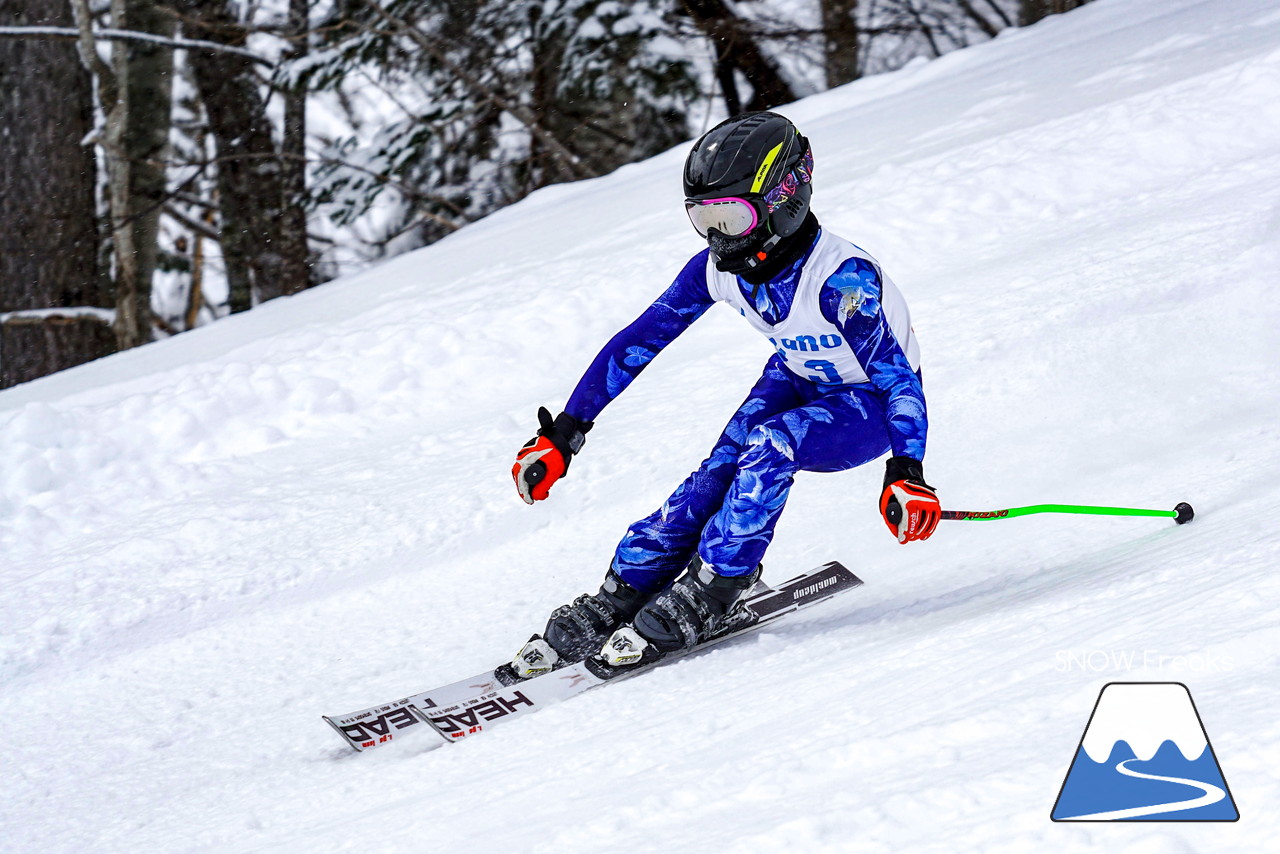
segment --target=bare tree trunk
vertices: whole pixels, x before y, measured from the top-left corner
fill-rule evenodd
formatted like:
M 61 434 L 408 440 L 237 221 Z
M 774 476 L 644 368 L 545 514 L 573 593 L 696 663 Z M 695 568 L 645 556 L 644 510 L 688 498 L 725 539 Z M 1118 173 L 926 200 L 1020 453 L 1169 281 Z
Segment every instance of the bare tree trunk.
M 291 87 L 284 92 L 284 124 L 281 146 L 282 187 L 284 210 L 281 233 L 281 252 L 286 260 L 283 266 L 281 289 L 284 294 L 297 294 L 311 285 L 307 236 L 306 201 L 306 108 L 307 94 L 304 87 Z M 286 60 L 299 60 L 309 54 L 309 15 L 311 0 L 289 0 L 289 25 L 292 41 Z
M 51 313 L 47 309 L 108 308 L 111 296 L 98 265 L 98 237 L 95 214 L 95 165 L 92 149 L 81 143 L 92 127 L 91 80 L 76 59 L 74 44 L 59 41 L 0 39 L 0 314 L 8 315 L 0 324 L 0 389 L 104 356 L 114 350 L 114 337 L 102 313 L 75 312 Z M 0 26 L 71 26 L 73 22 L 67 0 L 0 0 Z
M 824 62 L 828 88 L 834 87 L 856 80 L 859 75 L 859 34 L 855 14 L 857 0 L 822 0 L 821 5 L 824 42 Z
M 719 50 L 715 63 L 715 75 L 725 102 L 728 113 L 731 117 L 743 112 L 741 98 L 737 87 L 736 74 L 737 69 L 727 55 L 719 54 Z
M 229 304 L 233 313 L 248 310 L 257 302 L 275 298 L 306 282 L 305 241 L 301 257 L 297 251 L 299 241 L 286 240 L 284 181 L 282 163 L 251 60 L 238 54 L 192 49 L 188 54 L 195 82 L 207 114 L 218 157 L 218 190 L 221 244 L 230 290 Z M 226 0 L 174 0 L 174 4 L 183 15 L 185 34 L 193 38 L 240 47 L 249 35 Z
M 1022 0 L 1020 8 L 1019 21 L 1020 26 L 1028 26 L 1050 15 L 1065 13 L 1083 5 L 1089 0 Z
M 549 150 L 539 137 L 531 134 L 529 142 L 529 156 L 518 191 L 522 196 L 541 186 L 560 180 L 572 180 L 565 176 L 564 167 L 553 151 Z M 553 73 L 558 64 L 553 61 L 549 62 L 539 53 L 539 59 L 530 70 L 529 92 L 530 110 L 543 122 L 554 110 L 554 94 L 556 82 Z M 538 13 L 535 7 L 531 15 L 534 32 L 533 43 L 540 49 L 555 49 L 537 38 L 543 34 L 537 26 Z
M 97 141 L 105 151 L 112 238 L 116 314 L 113 327 L 120 350 L 144 344 L 152 339 L 151 286 L 156 261 L 159 214 L 164 198 L 164 154 L 169 126 L 171 99 L 172 55 L 169 47 L 135 40 L 114 42 L 110 67 L 98 55 L 88 0 L 71 0 L 80 35 L 78 45 L 81 61 L 96 77 L 98 99 L 106 124 Z M 172 32 L 172 23 L 157 10 L 154 0 L 111 0 L 112 21 L 117 25 L 162 36 Z
M 731 67 L 741 71 L 753 88 L 752 98 L 746 105 L 747 111 L 762 110 L 796 100 L 794 91 L 782 76 L 776 64 L 760 47 L 747 22 L 736 16 L 723 0 L 683 0 L 684 7 L 717 51 L 717 71 L 730 113 L 734 112 L 738 102 L 736 86 L 732 85 L 732 74 L 725 75 L 724 66 Z
M 112 212 L 117 224 L 114 230 L 117 241 L 125 231 L 129 239 L 122 245 L 117 243 L 117 265 L 133 267 L 117 284 L 117 312 L 115 327 L 120 349 L 126 349 L 152 340 L 151 289 L 157 259 L 160 212 L 166 197 L 165 157 L 171 123 L 173 52 L 169 47 L 144 41 L 118 40 L 112 43 L 112 64 L 118 85 L 123 115 L 110 132 L 116 151 L 116 176 L 112 190 Z M 173 18 L 162 13 L 155 0 L 112 0 L 112 22 L 115 28 L 172 37 L 174 30 Z
M 204 242 L 205 238 L 202 233 L 197 232 L 194 237 L 194 243 L 190 287 L 188 292 L 186 309 L 184 313 L 184 330 L 190 330 L 196 327 L 203 301 Z

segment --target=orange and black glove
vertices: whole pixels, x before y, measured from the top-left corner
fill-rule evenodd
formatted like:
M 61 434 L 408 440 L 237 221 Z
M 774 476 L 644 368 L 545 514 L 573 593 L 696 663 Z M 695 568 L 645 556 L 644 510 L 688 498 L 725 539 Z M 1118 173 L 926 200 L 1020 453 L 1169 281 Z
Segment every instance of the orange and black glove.
M 547 499 L 551 486 L 565 474 L 573 455 L 580 451 L 585 441 L 585 434 L 593 427 L 593 422 L 579 420 L 564 412 L 553 419 L 546 407 L 540 407 L 538 413 L 540 427 L 536 436 L 523 446 L 512 469 L 512 475 L 521 498 L 528 504 Z
M 942 512 L 936 493 L 923 479 L 922 464 L 913 458 L 894 456 L 887 461 L 885 480 L 879 507 L 886 524 L 900 544 L 929 538 L 940 520 Z

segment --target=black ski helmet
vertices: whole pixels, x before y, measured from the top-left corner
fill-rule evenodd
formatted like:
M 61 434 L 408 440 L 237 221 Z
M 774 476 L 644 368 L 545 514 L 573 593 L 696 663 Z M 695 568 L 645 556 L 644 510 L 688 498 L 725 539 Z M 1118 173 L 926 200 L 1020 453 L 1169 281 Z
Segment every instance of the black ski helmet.
M 808 141 L 787 118 L 768 111 L 741 114 L 724 121 L 703 135 L 694 145 L 687 158 L 683 174 L 686 208 L 695 213 L 698 202 L 743 200 L 753 207 L 759 222 L 747 233 L 734 236 L 712 226 L 703 232 L 722 270 L 739 273 L 757 266 L 780 240 L 796 233 L 808 214 L 812 195 L 811 177 L 812 155 Z

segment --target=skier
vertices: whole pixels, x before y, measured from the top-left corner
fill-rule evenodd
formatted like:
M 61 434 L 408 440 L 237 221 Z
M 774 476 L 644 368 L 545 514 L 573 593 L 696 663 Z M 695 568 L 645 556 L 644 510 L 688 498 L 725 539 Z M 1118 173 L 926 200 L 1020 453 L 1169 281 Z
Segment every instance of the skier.
M 709 245 L 686 264 L 667 291 L 598 353 L 558 417 L 540 408 L 538 434 L 520 450 L 512 471 L 520 496 L 529 504 L 546 499 L 582 446 L 597 416 L 655 356 L 717 301 L 731 305 L 777 349 L 705 460 L 654 513 L 632 524 L 619 544 L 600 590 L 554 610 L 541 637 L 535 635 L 511 663 L 516 676 L 526 677 L 590 657 L 618 668 L 688 649 L 751 618 L 740 603 L 762 573 L 762 561 L 797 471 L 840 471 L 865 464 L 891 450 L 878 508 L 900 544 L 930 537 L 942 510 L 922 471 L 927 425 L 918 349 L 905 300 L 874 259 L 858 247 L 820 227 L 811 209 L 813 158 L 809 143 L 787 118 L 769 111 L 736 116 L 711 129 L 694 145 L 683 168 L 685 206 L 693 226 Z

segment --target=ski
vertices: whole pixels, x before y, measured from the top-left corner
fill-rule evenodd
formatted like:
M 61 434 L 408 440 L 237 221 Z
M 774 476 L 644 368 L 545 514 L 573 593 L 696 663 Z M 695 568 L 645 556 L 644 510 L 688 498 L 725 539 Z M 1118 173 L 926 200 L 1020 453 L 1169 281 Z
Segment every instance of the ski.
M 653 663 L 600 676 L 611 669 L 587 660 L 515 683 L 502 666 L 450 684 L 354 712 L 322 717 L 351 747 L 360 752 L 382 746 L 409 732 L 430 730 L 440 736 L 431 746 L 438 746 L 486 731 L 495 725 L 574 696 L 606 682 L 628 678 L 731 639 L 759 629 L 787 615 L 827 600 L 831 596 L 860 586 L 863 581 L 835 560 L 775 587 L 759 581 L 746 600 L 757 619 L 730 632 L 707 640 L 685 653 L 669 655 Z

